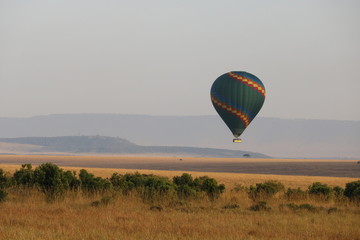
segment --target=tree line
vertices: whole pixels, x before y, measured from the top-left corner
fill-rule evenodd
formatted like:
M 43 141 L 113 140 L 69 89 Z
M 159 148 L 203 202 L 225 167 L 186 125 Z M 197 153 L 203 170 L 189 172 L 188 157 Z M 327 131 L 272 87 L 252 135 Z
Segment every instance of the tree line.
M 196 199 L 196 198 L 205 197 L 212 201 L 218 199 L 225 190 L 225 184 L 218 184 L 216 180 L 207 176 L 203 176 L 194 178 L 189 174 L 185 173 L 180 176 L 175 176 L 171 179 L 166 177 L 158 176 L 150 174 L 130 173 L 125 174 L 113 173 L 110 178 L 97 177 L 93 174 L 82 168 L 78 173 L 75 171 L 66 171 L 52 163 L 44 163 L 35 168 L 30 164 L 24 164 L 11 175 L 0 169 L 0 202 L 6 200 L 9 189 L 20 189 L 26 191 L 34 189 L 44 194 L 49 201 L 63 198 L 67 191 L 80 192 L 84 194 L 99 194 L 115 192 L 127 195 L 131 194 L 135 192 L 146 201 L 153 201 L 157 199 L 166 198 L 181 200 Z M 237 185 L 231 191 L 246 193 L 250 199 L 255 202 L 264 201 L 278 194 L 282 193 L 285 198 L 290 201 L 297 200 L 304 200 L 310 197 L 316 197 L 322 200 L 334 199 L 338 201 L 345 200 L 360 204 L 360 180 L 347 183 L 344 189 L 339 186 L 331 187 L 324 183 L 316 182 L 311 185 L 305 190 L 298 188 L 286 188 L 281 182 L 270 180 L 247 187 L 241 185 Z

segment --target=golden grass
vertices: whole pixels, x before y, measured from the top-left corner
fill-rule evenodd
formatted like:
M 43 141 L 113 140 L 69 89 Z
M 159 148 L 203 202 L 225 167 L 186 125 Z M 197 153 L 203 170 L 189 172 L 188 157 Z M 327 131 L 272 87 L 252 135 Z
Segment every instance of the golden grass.
M 88 240 L 117 239 L 253 239 L 329 239 L 360 240 L 360 229 L 357 225 L 360 221 L 360 210 L 358 206 L 347 203 L 325 202 L 314 200 L 303 200 L 295 203 L 308 203 L 324 209 L 317 212 L 280 210 L 279 205 L 288 201 L 278 197 L 268 201 L 271 211 L 265 212 L 256 212 L 248 210 L 253 203 L 245 193 L 230 191 L 236 183 L 246 186 L 268 180 L 277 180 L 281 182 L 287 187 L 295 188 L 300 187 L 305 189 L 311 184 L 318 181 L 333 186 L 343 186 L 347 183 L 358 179 L 351 178 L 288 176 L 252 174 L 196 172 L 189 172 L 194 177 L 207 175 L 226 185 L 227 189 L 220 199 L 214 202 L 204 199 L 191 201 L 185 204 L 181 203 L 171 203 L 165 199 L 153 204 L 142 202 L 139 197 L 117 194 L 112 197 L 110 204 L 97 207 L 90 205 L 93 201 L 100 200 L 102 196 L 85 196 L 79 193 L 68 193 L 64 200 L 51 203 L 46 202 L 45 196 L 37 192 L 33 192 L 27 195 L 15 190 L 9 190 L 8 202 L 0 203 L 0 239 L 17 239 L 22 240 L 35 239 L 39 240 L 52 239 L 84 239 Z M 136 171 L 143 173 L 170 177 L 182 175 L 183 171 L 170 171 L 122 169 L 84 168 L 96 176 L 110 177 L 113 172 L 124 173 L 132 173 Z M 20 164 L 0 164 L 0 168 L 11 173 L 20 168 Z M 238 204 L 240 208 L 230 209 L 222 208 L 229 204 Z M 162 207 L 161 211 L 149 209 L 154 204 Z M 79 167 L 62 167 L 63 169 L 80 171 Z M 329 214 L 326 210 L 334 207 L 340 210 Z M 38 159 L 39 156 L 28 156 L 29 160 Z M 80 156 L 85 162 L 92 158 Z M 57 159 L 57 156 L 40 156 L 43 157 Z M 100 157 L 93 157 L 93 161 L 98 161 Z M 108 158 L 118 160 L 118 156 Z M 150 157 L 142 161 L 151 161 Z
M 151 204 L 144 203 L 138 197 L 116 195 L 108 205 L 96 207 L 90 206 L 94 200 L 98 200 L 102 196 L 85 197 L 80 194 L 70 194 L 62 201 L 48 204 L 40 193 L 33 193 L 29 196 L 23 196 L 16 192 L 11 194 L 8 201 L 0 204 L 0 239 L 36 239 L 40 240 L 51 239 L 97 239 L 213 239 L 329 239 L 360 239 L 360 229 L 358 225 L 360 218 L 359 209 L 353 206 L 339 206 L 329 203 L 309 202 L 317 206 L 321 205 L 327 208 L 335 206 L 341 210 L 330 214 L 325 209 L 315 213 L 304 210 L 295 212 L 279 210 L 278 205 L 284 201 L 277 198 L 269 202 L 272 210 L 268 212 L 253 212 L 248 209 L 253 203 L 243 195 L 232 192 L 228 192 L 219 200 L 213 203 L 205 199 L 198 201 L 192 201 L 185 205 L 174 206 L 162 204 L 163 210 L 150 210 Z M 224 209 L 223 206 L 230 203 L 237 203 L 241 207 L 234 209 Z

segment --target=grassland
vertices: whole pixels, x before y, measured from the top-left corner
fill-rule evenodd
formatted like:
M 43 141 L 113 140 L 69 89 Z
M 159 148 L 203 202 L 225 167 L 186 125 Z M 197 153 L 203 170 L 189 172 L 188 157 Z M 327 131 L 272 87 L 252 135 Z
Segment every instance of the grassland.
M 305 189 L 314 182 L 321 182 L 333 186 L 339 186 L 344 187 L 346 183 L 357 180 L 356 178 L 330 177 L 316 177 L 273 175 L 205 172 L 190 172 L 194 177 L 207 175 L 226 185 L 226 190 L 219 200 L 211 201 L 206 198 L 197 199 L 185 202 L 172 202 L 165 198 L 155 202 L 145 202 L 135 194 L 127 196 L 120 194 L 112 194 L 109 203 L 94 207 L 93 202 L 101 199 L 104 195 L 85 195 L 80 193 L 68 192 L 63 200 L 50 203 L 46 201 L 45 196 L 37 191 L 25 192 L 13 189 L 9 193 L 8 200 L 0 204 L 0 239 L 95 239 L 270 239 L 360 239 L 360 229 L 358 225 L 360 218 L 360 210 L 359 206 L 348 201 L 325 200 L 310 198 L 290 202 L 296 204 L 302 204 L 306 203 L 316 207 L 317 211 L 283 209 L 278 206 L 289 203 L 287 199 L 279 195 L 266 201 L 271 210 L 267 211 L 251 211 L 250 207 L 255 204 L 243 191 L 231 191 L 236 184 L 247 186 L 268 180 L 278 180 L 288 187 Z M 182 175 L 183 171 L 171 171 L 124 169 L 85 168 L 96 176 L 110 177 L 113 172 L 124 173 L 132 173 L 136 171 L 147 174 L 152 174 L 169 177 Z M 20 164 L 0 164 L 0 168 L 11 173 L 20 168 Z M 67 170 L 74 170 L 79 171 L 82 167 L 61 167 Z M 35 156 L 29 156 L 29 161 L 39 159 Z M 161 158 L 157 161 L 167 161 Z M 99 156 L 93 158 L 99 160 Z
M 187 205 L 171 206 L 162 205 L 162 210 L 151 210 L 151 205 L 145 203 L 134 197 L 116 196 L 111 203 L 105 206 L 94 207 L 90 204 L 100 197 L 68 196 L 64 201 L 52 203 L 46 203 L 41 195 L 34 194 L 25 198 L 13 195 L 8 202 L 0 204 L 0 239 L 7 239 L 92 239 L 96 240 L 103 239 L 350 239 L 360 239 L 360 230 L 357 225 L 360 219 L 358 210 L 353 207 L 339 207 L 339 211 L 329 214 L 326 209 L 318 212 L 311 212 L 304 210 L 295 212 L 291 211 L 282 211 L 277 208 L 282 201 L 278 199 L 273 200 L 269 205 L 274 209 L 264 212 L 254 212 L 247 209 L 253 203 L 240 196 L 228 193 L 214 203 L 203 200 L 199 202 L 192 202 Z M 236 209 L 223 209 L 225 205 L 236 202 L 240 207 Z M 333 205 L 328 203 L 320 205 L 328 208 Z M 318 207 L 320 203 L 310 202 Z

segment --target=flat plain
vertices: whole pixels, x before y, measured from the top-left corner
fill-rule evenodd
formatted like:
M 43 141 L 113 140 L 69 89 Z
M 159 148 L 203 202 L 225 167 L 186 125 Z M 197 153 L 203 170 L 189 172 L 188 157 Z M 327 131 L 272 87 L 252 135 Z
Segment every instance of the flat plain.
M 60 166 L 75 167 L 105 168 L 124 169 L 161 170 L 171 171 L 194 172 L 212 172 L 235 173 L 263 174 L 286 175 L 309 176 L 346 177 L 356 178 L 360 178 L 360 165 L 357 160 L 340 160 L 318 159 L 281 159 L 269 158 L 265 159 L 245 158 L 205 158 L 185 157 L 173 156 L 175 157 L 152 156 L 125 156 L 105 155 L 83 156 L 84 155 L 72 156 L 38 155 L 0 155 L 0 164 L 17 164 L 30 163 L 36 165 L 47 162 L 51 162 Z
M 333 200 L 314 199 L 310 198 L 290 201 L 282 196 L 277 196 L 266 201 L 271 211 L 251 211 L 251 206 L 255 204 L 244 192 L 233 191 L 234 187 L 241 185 L 246 187 L 269 180 L 278 180 L 287 187 L 305 189 L 314 182 L 319 182 L 334 186 L 345 187 L 346 183 L 358 180 L 359 165 L 356 160 L 320 160 L 298 159 L 224 159 L 190 158 L 143 156 L 94 156 L 0 155 L 0 168 L 11 174 L 25 163 L 36 165 L 46 162 L 52 162 L 67 170 L 79 171 L 84 168 L 96 176 L 109 177 L 116 172 L 121 174 L 137 172 L 169 177 L 178 176 L 187 171 L 194 177 L 207 175 L 226 185 L 226 190 L 219 200 L 213 201 L 205 199 L 192 200 L 188 202 L 175 202 L 164 199 L 154 202 L 145 202 L 135 195 L 111 194 L 110 204 L 94 207 L 92 203 L 101 200 L 104 196 L 100 194 L 90 195 L 68 192 L 63 200 L 50 203 L 46 201 L 44 195 L 36 191 L 24 194 L 16 190 L 9 190 L 8 200 L 0 204 L 0 239 L 152 239 L 337 239 L 360 240 L 360 229 L 358 225 L 360 218 L 360 206 L 347 201 L 341 202 Z M 275 166 L 290 162 L 316 169 L 312 173 L 321 172 L 318 176 L 307 176 L 291 175 L 291 168 L 287 175 L 274 174 Z M 279 206 L 290 203 L 299 204 L 309 204 L 317 209 L 316 211 L 283 209 Z M 269 174 L 241 173 L 243 163 L 251 164 Z M 336 176 L 336 166 L 340 167 L 344 173 L 351 172 L 347 167 L 355 169 L 355 177 Z M 228 166 L 222 167 L 221 163 L 239 167 L 237 172 L 226 172 Z M 202 165 L 201 171 L 195 171 L 191 164 Z M 171 169 L 182 164 L 184 168 L 176 170 Z M 321 167 L 330 164 L 332 171 Z M 306 167 L 299 171 L 306 175 Z M 210 168 L 219 171 L 206 171 Z M 269 163 L 273 168 L 267 169 Z M 164 170 L 155 169 L 160 167 Z

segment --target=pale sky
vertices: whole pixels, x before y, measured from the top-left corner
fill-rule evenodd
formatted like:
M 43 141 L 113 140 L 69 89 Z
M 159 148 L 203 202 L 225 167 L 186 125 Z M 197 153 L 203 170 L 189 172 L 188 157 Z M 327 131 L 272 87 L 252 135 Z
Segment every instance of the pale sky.
M 164 115 L 215 115 L 209 95 L 211 85 L 218 76 L 229 71 L 247 71 L 259 77 L 266 87 L 267 97 L 259 116 L 285 118 L 360 120 L 360 1 L 305 0 L 297 1 L 181 0 L 146 1 L 84 0 L 40 1 L 0 0 L 0 117 L 28 117 L 38 115 L 69 113 L 108 113 Z

